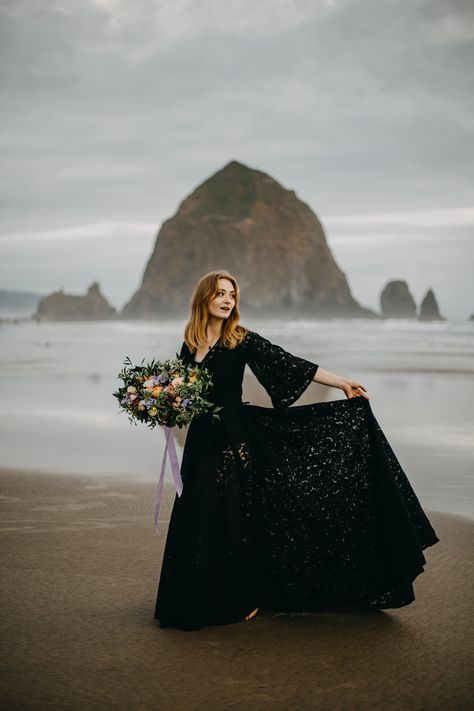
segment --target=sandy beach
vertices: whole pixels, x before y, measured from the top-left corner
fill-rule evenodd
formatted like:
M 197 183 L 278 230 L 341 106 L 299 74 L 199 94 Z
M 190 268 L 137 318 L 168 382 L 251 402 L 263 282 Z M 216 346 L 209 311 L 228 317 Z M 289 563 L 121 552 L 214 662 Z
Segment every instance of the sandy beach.
M 426 551 L 428 566 L 415 582 L 416 601 L 411 605 L 397 610 L 362 611 L 334 608 L 311 614 L 262 614 L 249 621 L 190 632 L 160 628 L 152 616 L 173 492 L 169 485 L 160 513 L 160 536 L 156 535 L 152 523 L 154 485 L 134 482 L 118 477 L 65 476 L 3 469 L 1 473 L 2 611 L 2 674 L 0 703 L 3 709 L 128 709 L 148 711 L 269 709 L 274 710 L 345 709 L 469 709 L 474 689 L 470 673 L 473 665 L 472 612 L 474 523 L 461 517 L 428 512 L 441 542 Z

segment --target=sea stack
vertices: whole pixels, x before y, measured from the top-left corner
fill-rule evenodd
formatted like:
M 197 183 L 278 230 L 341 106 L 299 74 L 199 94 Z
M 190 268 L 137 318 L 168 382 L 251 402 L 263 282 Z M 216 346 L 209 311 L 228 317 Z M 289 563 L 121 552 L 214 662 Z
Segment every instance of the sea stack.
M 162 224 L 143 275 L 141 286 L 123 308 L 120 317 L 131 319 L 186 317 L 189 312 L 190 297 L 195 284 L 202 275 L 211 270 L 226 269 L 238 279 L 241 290 L 241 316 L 252 315 L 328 318 L 333 317 L 361 317 L 380 318 L 375 312 L 360 305 L 352 295 L 345 275 L 338 266 L 328 246 L 322 225 L 310 207 L 298 198 L 293 190 L 286 189 L 270 176 L 234 160 L 206 180 L 182 201 L 176 214 Z
M 426 293 L 421 303 L 420 308 L 419 316 L 418 317 L 420 321 L 430 321 L 434 320 L 441 321 L 447 320 L 442 316 L 440 314 L 436 298 L 432 289 L 430 288 Z
M 117 318 L 116 309 L 110 305 L 100 291 L 100 287 L 98 282 L 93 282 L 85 295 L 81 295 L 67 294 L 61 289 L 44 297 L 39 301 L 36 313 L 32 316 L 37 320 L 62 321 L 91 320 L 107 320 Z
M 403 280 L 392 280 L 385 285 L 381 293 L 380 300 L 382 314 L 383 318 L 394 318 L 407 319 L 416 318 L 416 304 L 409 290 L 407 282 Z

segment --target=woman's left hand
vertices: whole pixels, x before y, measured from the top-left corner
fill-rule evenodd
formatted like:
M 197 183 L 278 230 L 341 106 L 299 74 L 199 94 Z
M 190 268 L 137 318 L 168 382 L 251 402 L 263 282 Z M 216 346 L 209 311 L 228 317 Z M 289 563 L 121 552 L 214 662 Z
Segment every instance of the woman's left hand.
M 364 385 L 357 381 L 353 381 L 346 377 L 327 370 L 320 366 L 319 366 L 313 379 L 313 382 L 315 382 L 332 387 L 338 388 L 343 390 L 347 398 L 362 396 L 370 400 Z
M 362 396 L 366 398 L 366 399 L 370 399 L 366 389 L 364 385 L 359 382 L 350 380 L 346 380 L 341 387 L 345 394 L 347 398 Z

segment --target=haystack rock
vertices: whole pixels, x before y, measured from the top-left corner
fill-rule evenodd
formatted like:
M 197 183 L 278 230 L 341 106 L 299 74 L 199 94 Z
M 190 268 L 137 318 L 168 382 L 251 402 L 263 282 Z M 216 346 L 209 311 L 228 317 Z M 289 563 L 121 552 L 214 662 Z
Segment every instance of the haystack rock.
M 380 299 L 381 309 L 383 318 L 416 318 L 416 304 L 410 292 L 406 281 L 402 280 L 392 280 L 386 284 L 381 294 Z
M 445 321 L 446 319 L 442 316 L 440 314 L 436 298 L 432 289 L 429 289 L 426 293 L 421 303 L 420 308 L 419 316 L 418 317 L 420 321 L 425 321 L 438 320 Z
M 46 296 L 41 299 L 38 304 L 37 310 L 33 317 L 38 320 L 51 320 L 64 321 L 87 320 L 104 320 L 117 318 L 117 314 L 115 308 L 110 305 L 101 293 L 99 284 L 95 281 L 89 288 L 86 295 L 81 295 L 65 294 L 62 289 Z
M 374 311 L 360 306 L 351 294 L 345 275 L 337 265 L 329 249 L 321 223 L 308 205 L 301 201 L 292 190 L 287 190 L 267 174 L 233 160 L 196 188 L 180 205 L 176 214 L 161 225 L 153 252 L 146 266 L 141 285 L 122 310 L 121 317 L 133 319 L 177 317 L 187 317 L 193 287 L 200 277 L 210 270 L 224 269 L 235 275 L 241 288 L 240 315 L 336 317 L 380 317 Z

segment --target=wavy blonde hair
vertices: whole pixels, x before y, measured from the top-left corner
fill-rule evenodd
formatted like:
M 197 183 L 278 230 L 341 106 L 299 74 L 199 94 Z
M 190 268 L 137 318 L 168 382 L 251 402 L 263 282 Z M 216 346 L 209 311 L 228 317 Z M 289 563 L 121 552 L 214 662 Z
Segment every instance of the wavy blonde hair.
M 195 287 L 190 302 L 191 313 L 184 331 L 184 340 L 190 351 L 194 353 L 200 345 L 207 342 L 206 329 L 209 319 L 208 303 L 217 293 L 219 285 L 219 278 L 226 278 L 232 283 L 235 291 L 235 304 L 228 319 L 223 321 L 221 336 L 221 343 L 224 347 L 234 349 L 246 336 L 248 329 L 239 324 L 240 315 L 239 308 L 240 291 L 236 278 L 225 270 L 214 270 L 207 273 L 200 278 Z

